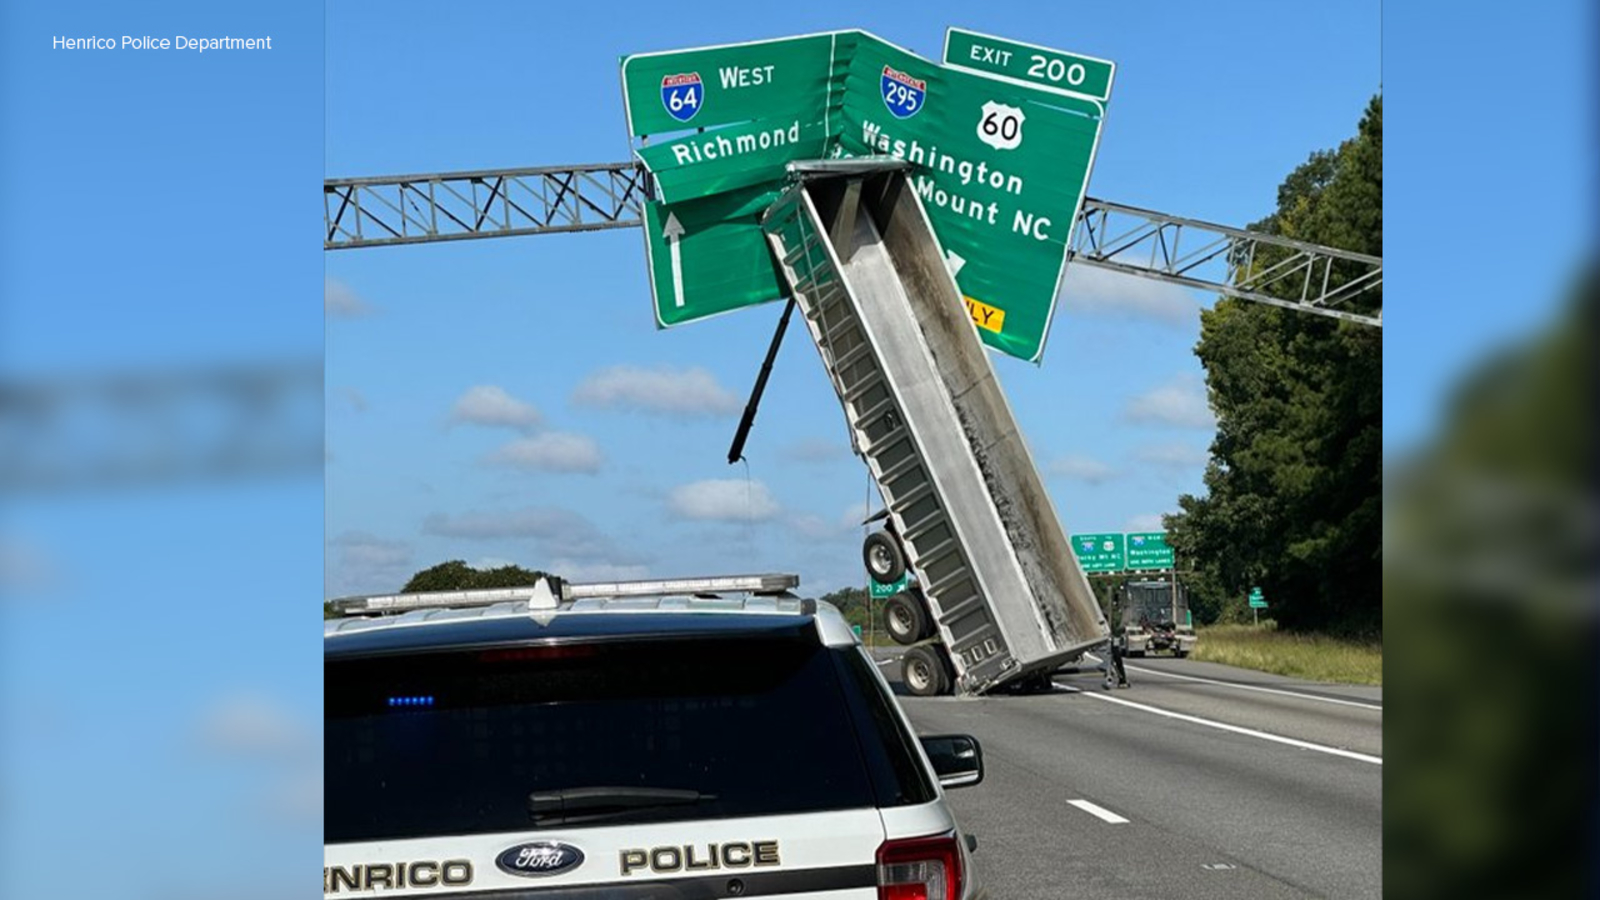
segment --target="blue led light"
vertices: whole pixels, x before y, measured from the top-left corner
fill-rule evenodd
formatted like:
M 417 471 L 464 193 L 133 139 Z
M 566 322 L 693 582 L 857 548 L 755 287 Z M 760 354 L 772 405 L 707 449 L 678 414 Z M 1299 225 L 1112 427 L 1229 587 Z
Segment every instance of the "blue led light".
M 387 705 L 392 708 L 397 707 L 430 707 L 434 705 L 434 697 L 430 695 L 422 696 L 396 696 L 387 698 Z

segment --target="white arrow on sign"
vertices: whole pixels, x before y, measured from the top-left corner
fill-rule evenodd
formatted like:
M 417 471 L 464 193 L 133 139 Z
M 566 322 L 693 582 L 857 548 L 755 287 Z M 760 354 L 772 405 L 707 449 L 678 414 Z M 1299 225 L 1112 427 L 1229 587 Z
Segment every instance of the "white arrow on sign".
M 663 236 L 669 248 L 676 307 L 684 307 L 683 281 L 680 239 L 686 233 L 675 215 L 670 213 L 663 227 Z
M 966 262 L 964 258 L 952 251 L 946 250 L 946 266 L 952 277 L 956 277 Z

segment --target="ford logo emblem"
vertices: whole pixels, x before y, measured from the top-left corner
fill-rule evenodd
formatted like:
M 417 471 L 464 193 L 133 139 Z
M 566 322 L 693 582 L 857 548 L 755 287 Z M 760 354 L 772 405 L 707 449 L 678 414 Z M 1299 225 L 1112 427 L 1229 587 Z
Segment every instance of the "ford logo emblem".
M 521 844 L 508 848 L 497 856 L 496 863 L 501 870 L 512 875 L 528 877 L 540 877 L 558 874 L 573 869 L 585 860 L 583 852 L 576 847 L 562 842 L 541 841 Z

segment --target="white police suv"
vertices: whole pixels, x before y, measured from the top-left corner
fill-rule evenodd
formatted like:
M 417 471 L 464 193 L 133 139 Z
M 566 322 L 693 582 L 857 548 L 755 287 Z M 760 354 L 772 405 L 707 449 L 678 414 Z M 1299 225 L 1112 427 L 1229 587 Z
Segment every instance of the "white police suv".
M 429 897 L 560 900 L 774 897 L 955 900 L 976 897 L 968 846 L 945 803 L 943 788 L 979 783 L 983 776 L 981 748 L 969 735 L 916 738 L 886 683 L 836 608 L 793 597 L 794 576 L 731 577 L 499 590 L 354 598 L 334 602 L 341 614 L 325 627 L 325 897 Z

